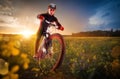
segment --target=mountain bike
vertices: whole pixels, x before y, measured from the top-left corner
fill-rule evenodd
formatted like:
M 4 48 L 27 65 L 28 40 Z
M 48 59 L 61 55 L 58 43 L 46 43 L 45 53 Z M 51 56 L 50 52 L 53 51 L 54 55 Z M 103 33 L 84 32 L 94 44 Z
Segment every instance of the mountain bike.
M 47 30 L 48 31 L 44 34 L 47 36 L 43 36 L 42 41 L 39 45 L 38 49 L 39 61 L 41 69 L 47 71 L 53 71 L 57 69 L 62 64 L 65 52 L 65 45 L 64 40 L 62 35 L 58 33 L 54 33 L 48 32 L 49 30 Z M 48 29 L 49 29 L 49 27 L 54 27 L 54 28 L 57 27 L 54 23 L 48 22 L 50 21 L 45 20 L 45 22 L 49 24 L 49 26 Z

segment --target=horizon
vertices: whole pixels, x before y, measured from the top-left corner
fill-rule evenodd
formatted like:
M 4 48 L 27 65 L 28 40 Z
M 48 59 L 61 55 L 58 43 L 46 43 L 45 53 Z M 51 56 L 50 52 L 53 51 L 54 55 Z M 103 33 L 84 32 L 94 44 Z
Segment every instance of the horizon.
M 104 31 L 109 32 L 113 32 L 120 31 L 120 29 L 111 29 L 109 30 L 98 30 L 86 31 L 82 31 L 76 32 L 69 34 L 61 34 L 64 35 L 70 35 L 82 33 L 93 32 L 101 31 L 102 32 L 106 32 Z M 0 33 L 0 35 L 26 35 L 30 33 L 28 33 L 24 34 L 26 33 Z M 33 33 L 29 35 L 33 36 L 31 35 L 37 35 L 35 33 Z

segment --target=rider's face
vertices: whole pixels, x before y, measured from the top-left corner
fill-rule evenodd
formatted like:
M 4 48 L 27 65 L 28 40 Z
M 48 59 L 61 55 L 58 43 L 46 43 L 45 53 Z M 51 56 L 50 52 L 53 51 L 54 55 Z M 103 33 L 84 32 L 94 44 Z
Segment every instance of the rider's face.
M 55 9 L 48 8 L 48 12 L 50 15 L 54 15 L 55 13 Z

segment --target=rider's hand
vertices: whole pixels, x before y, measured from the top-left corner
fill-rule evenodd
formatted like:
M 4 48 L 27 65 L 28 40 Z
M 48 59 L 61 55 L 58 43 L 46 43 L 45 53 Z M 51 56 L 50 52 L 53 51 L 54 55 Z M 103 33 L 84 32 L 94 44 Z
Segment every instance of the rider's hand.
M 38 16 L 37 18 L 41 20 L 42 20 L 46 19 L 42 16 Z
M 64 29 L 64 27 L 62 26 L 60 26 L 59 30 L 63 31 Z

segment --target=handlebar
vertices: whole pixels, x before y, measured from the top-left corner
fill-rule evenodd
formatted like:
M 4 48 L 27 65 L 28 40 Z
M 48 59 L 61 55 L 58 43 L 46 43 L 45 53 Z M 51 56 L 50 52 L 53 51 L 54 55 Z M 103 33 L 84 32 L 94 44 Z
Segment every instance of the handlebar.
M 57 27 L 57 25 L 50 22 L 51 21 L 46 20 L 44 21 L 50 25 L 50 26 L 54 26 Z

